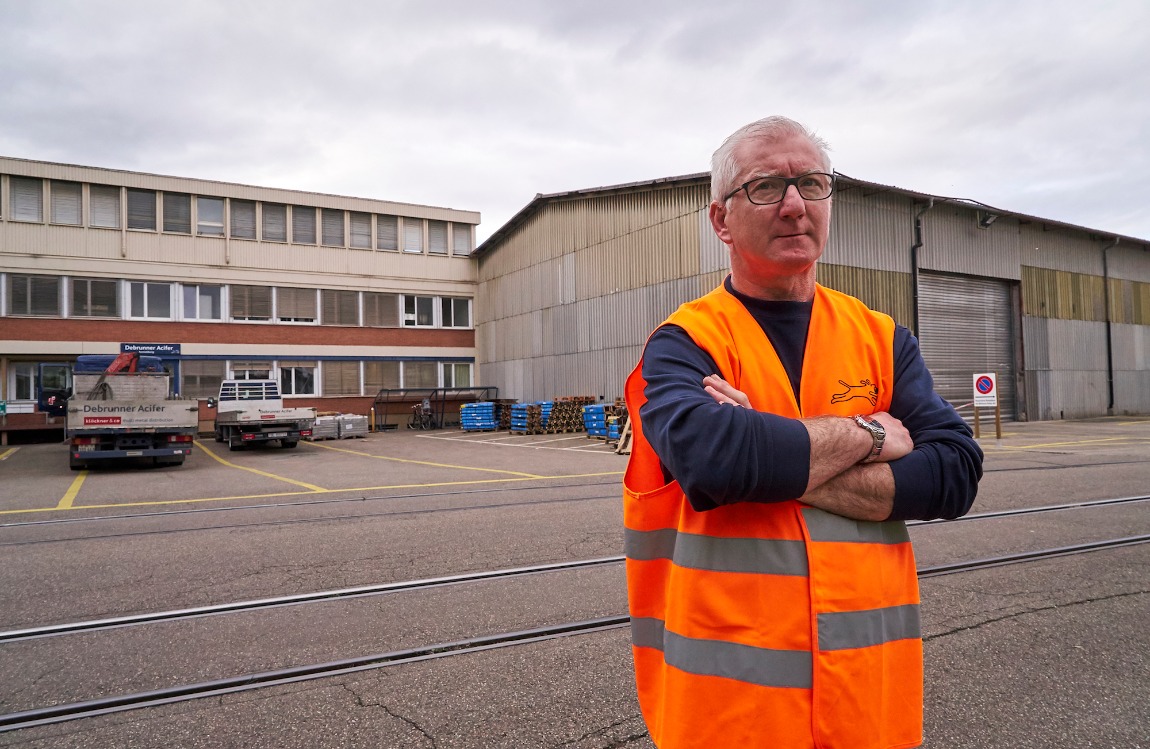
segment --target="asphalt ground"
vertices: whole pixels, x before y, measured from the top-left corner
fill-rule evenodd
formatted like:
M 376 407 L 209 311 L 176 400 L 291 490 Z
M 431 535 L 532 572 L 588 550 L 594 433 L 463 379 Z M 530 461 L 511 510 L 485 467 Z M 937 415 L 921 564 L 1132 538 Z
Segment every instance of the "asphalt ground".
M 382 433 L 364 439 L 235 452 L 208 440 L 180 467 L 69 471 L 62 445 L 33 445 L 0 452 L 0 630 L 354 586 L 620 554 L 622 533 L 618 484 L 626 460 L 582 434 L 529 436 L 445 431 Z M 180 746 L 591 747 L 650 747 L 634 700 L 627 629 L 618 629 L 0 734 L 0 745 L 47 747 Z M 923 580 L 922 587 L 927 676 L 927 747 L 1150 747 L 1145 701 L 1150 648 L 1146 545 Z M 0 713 L 58 703 L 626 612 L 621 566 L 478 584 L 0 644 Z M 1150 419 L 1009 424 L 1000 442 L 983 432 L 987 472 L 973 513 L 1150 493 Z M 911 529 L 920 566 L 1150 532 L 1150 511 L 1143 503 L 991 520 L 924 525 Z

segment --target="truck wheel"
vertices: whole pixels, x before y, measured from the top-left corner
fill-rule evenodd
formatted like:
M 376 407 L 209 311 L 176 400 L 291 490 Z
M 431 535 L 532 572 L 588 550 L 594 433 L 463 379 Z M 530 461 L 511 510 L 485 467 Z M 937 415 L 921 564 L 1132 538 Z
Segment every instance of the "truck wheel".
M 234 437 L 229 437 L 227 441 L 228 443 L 229 450 L 234 451 L 238 451 L 242 446 L 242 441 Z
M 71 458 L 69 460 L 69 465 L 70 469 L 74 471 L 83 470 L 86 466 L 85 461 L 79 459 Z
M 281 440 L 281 447 L 287 449 L 292 449 L 298 447 L 298 440 L 288 441 L 290 440 Z
M 178 466 L 183 464 L 185 459 L 184 456 L 176 456 L 178 457 L 164 458 L 155 457 L 155 464 L 157 467 L 174 466 Z
M 224 439 L 221 430 L 216 429 L 214 433 L 214 438 L 217 443 L 223 443 Z

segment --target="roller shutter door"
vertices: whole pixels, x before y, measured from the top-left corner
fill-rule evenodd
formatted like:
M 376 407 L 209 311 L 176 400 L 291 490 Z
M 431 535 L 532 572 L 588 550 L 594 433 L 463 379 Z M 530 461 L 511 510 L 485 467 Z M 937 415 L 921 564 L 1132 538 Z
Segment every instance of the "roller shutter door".
M 1014 323 L 1009 282 L 996 279 L 950 276 L 922 273 L 919 280 L 919 307 L 920 343 L 924 359 L 933 376 L 935 389 L 942 397 L 956 405 L 968 403 L 973 399 L 973 377 L 974 373 L 995 372 L 1002 415 L 1006 419 L 1015 419 Z M 967 409 L 962 412 L 969 418 L 972 413 Z

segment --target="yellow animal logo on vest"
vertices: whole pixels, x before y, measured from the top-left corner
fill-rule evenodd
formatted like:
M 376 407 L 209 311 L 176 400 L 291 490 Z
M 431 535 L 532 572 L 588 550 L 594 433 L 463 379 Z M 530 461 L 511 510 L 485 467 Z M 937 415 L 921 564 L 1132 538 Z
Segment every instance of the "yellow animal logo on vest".
M 835 404 L 847 401 L 856 398 L 862 398 L 868 400 L 872 406 L 877 404 L 878 396 L 878 386 L 867 379 L 863 379 L 859 385 L 851 385 L 839 379 L 839 383 L 847 389 L 843 392 L 834 394 L 831 399 L 831 403 Z

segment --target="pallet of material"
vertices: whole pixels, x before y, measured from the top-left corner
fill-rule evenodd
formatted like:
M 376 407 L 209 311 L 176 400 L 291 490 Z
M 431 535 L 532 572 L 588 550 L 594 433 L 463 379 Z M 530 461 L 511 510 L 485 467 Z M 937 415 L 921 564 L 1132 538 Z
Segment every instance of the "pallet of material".
M 339 417 L 331 415 L 317 417 L 313 425 L 310 439 L 314 441 L 339 438 Z
M 550 420 L 552 405 L 549 401 L 529 404 L 514 404 L 511 408 L 511 415 L 510 432 L 520 434 L 544 434 Z
M 368 433 L 368 419 L 365 415 L 349 414 L 342 414 L 337 418 L 338 426 L 338 439 L 365 438 Z
M 492 401 L 463 404 L 460 408 L 460 426 L 463 431 L 495 431 L 499 426 L 499 419 L 496 413 L 496 404 Z

